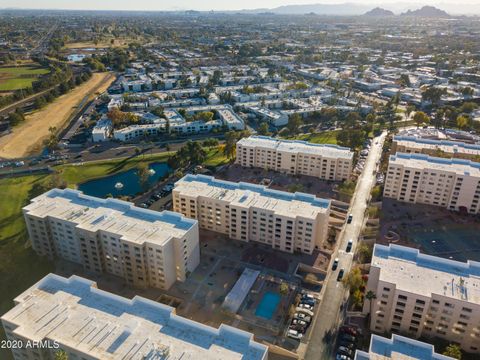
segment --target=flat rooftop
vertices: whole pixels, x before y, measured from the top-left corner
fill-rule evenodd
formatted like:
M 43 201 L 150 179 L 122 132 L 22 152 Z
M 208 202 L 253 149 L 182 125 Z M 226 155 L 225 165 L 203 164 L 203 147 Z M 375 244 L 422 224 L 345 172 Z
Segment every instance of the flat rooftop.
M 2 319 L 19 326 L 12 331 L 18 336 L 39 340 L 46 338 L 57 341 L 62 345 L 76 349 L 99 359 L 151 360 L 162 359 L 213 359 L 217 360 L 230 359 L 259 360 L 266 358 L 267 347 L 253 341 L 253 334 L 222 324 L 218 329 L 207 326 L 174 314 L 174 308 L 137 296 L 130 300 L 98 289 L 94 282 L 74 275 L 68 279 L 54 274 L 49 274 L 15 299 L 16 306 L 5 314 Z
M 456 141 L 421 138 L 414 136 L 394 136 L 393 141 L 397 142 L 397 144 L 413 148 L 438 150 L 444 151 L 450 153 L 460 153 L 474 155 L 480 155 L 480 145 L 474 144 L 470 144 L 462 142 Z
M 318 198 L 313 195 L 298 192 L 292 193 L 269 189 L 265 186 L 241 182 L 238 183 L 216 179 L 210 176 L 188 174 L 175 183 L 175 190 L 183 193 L 196 195 L 225 201 L 237 206 L 248 207 L 255 207 L 269 210 L 281 215 L 288 216 L 296 215 L 310 218 L 314 217 L 319 213 L 327 213 L 330 207 L 330 200 L 322 199 Z
M 353 159 L 353 152 L 348 148 L 330 144 L 317 144 L 299 140 L 283 140 L 265 136 L 249 136 L 251 137 L 244 138 L 238 141 L 239 145 L 251 147 L 259 147 L 283 152 L 287 152 L 295 154 L 300 153 L 312 155 L 318 155 L 324 157 L 334 158 Z
M 71 189 L 53 189 L 31 200 L 31 203 L 23 208 L 25 213 L 42 218 L 47 217 L 65 220 L 77 224 L 76 226 L 93 232 L 101 230 L 120 235 L 126 240 L 138 243 L 150 242 L 162 244 L 173 238 L 180 238 L 196 224 L 196 220 L 189 219 L 177 213 L 167 211 L 159 212 L 136 207 L 131 203 L 111 198 L 103 199 L 85 195 L 79 191 Z
M 453 358 L 443 355 L 435 353 L 434 346 L 430 344 L 394 334 L 393 334 L 391 339 L 390 339 L 376 335 L 371 336 L 370 348 L 368 353 L 361 351 L 356 351 L 355 360 L 385 360 L 389 359 L 400 360 L 411 360 L 415 359 L 422 360 L 453 360 Z
M 416 154 L 398 153 L 394 155 L 390 155 L 389 159 L 389 163 L 398 165 L 402 165 L 406 167 L 421 169 L 428 169 L 449 172 L 453 172 L 460 175 L 480 177 L 480 163 L 461 159 L 453 159 L 434 157 L 422 154 Z
M 480 262 L 469 261 L 465 263 L 433 256 L 420 253 L 417 249 L 391 244 L 387 246 L 376 244 L 373 251 L 372 266 L 380 268 L 380 280 L 395 284 L 396 289 L 429 297 L 435 294 L 476 304 L 480 304 Z

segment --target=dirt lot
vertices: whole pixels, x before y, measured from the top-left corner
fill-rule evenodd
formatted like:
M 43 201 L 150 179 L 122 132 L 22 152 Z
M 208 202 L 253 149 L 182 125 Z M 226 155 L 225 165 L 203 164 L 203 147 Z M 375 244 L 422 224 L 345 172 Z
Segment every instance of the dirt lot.
M 6 136 L 0 138 L 0 158 L 15 158 L 27 156 L 32 153 L 39 150 L 42 146 L 43 140 L 49 136 L 49 127 L 56 127 L 60 129 L 64 127 L 71 116 L 80 104 L 84 104 L 89 100 L 97 93 L 101 93 L 105 91 L 114 79 L 114 75 L 110 73 L 95 73 L 89 81 L 74 89 L 68 93 L 60 97 L 53 102 L 42 109 L 26 116 L 25 122 L 14 128 L 12 133 Z

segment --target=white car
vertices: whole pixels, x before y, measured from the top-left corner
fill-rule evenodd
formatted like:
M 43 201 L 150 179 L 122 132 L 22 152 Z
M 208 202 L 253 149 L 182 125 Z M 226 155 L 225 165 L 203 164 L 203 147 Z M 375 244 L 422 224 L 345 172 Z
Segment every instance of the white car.
M 303 336 L 304 335 L 300 333 L 296 330 L 290 329 L 287 332 L 287 336 L 294 339 L 300 340 Z
M 313 308 L 314 307 L 310 305 L 305 303 L 302 303 L 298 305 L 301 308 L 303 308 L 308 310 L 312 310 Z

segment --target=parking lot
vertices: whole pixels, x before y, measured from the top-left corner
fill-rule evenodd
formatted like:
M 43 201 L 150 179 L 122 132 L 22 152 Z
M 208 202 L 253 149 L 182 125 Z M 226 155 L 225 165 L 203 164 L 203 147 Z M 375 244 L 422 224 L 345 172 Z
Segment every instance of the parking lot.
M 464 262 L 468 260 L 480 261 L 480 224 L 478 216 L 460 214 L 443 208 L 428 205 L 403 203 L 390 199 L 383 199 L 380 223 L 381 230 L 377 242 L 384 244 L 394 243 L 418 248 L 425 253 Z

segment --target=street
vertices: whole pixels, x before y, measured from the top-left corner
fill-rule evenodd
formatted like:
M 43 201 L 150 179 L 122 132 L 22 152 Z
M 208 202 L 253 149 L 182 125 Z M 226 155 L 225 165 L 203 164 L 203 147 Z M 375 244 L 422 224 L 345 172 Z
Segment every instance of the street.
M 311 333 L 309 344 L 304 357 L 306 360 L 334 359 L 334 341 L 324 342 L 326 333 L 330 331 L 333 333 L 338 326 L 339 318 L 347 297 L 347 291 L 344 287 L 341 282 L 337 281 L 338 271 L 343 268 L 346 275 L 350 270 L 358 239 L 361 233 L 365 218 L 365 212 L 370 195 L 371 190 L 375 183 L 377 163 L 381 157 L 383 145 L 387 132 L 383 132 L 380 136 L 374 139 L 362 173 L 358 180 L 349 211 L 353 215 L 353 219 L 350 224 L 346 224 L 339 235 L 337 252 L 331 258 L 339 257 L 339 265 L 336 271 L 329 273 L 324 284 L 325 288 L 323 297 L 319 305 Z M 353 239 L 353 249 L 348 253 L 344 252 L 349 239 Z

